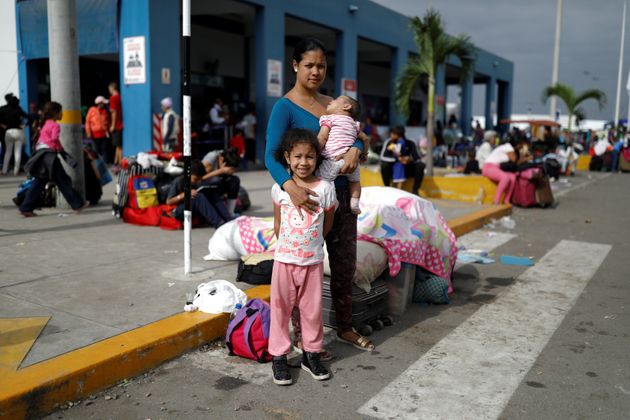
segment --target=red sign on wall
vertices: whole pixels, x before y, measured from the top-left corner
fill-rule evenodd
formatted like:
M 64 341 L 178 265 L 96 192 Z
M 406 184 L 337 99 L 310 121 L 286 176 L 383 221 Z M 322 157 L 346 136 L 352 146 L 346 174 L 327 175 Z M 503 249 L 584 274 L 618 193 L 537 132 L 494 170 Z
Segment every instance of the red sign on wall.
M 348 96 L 352 98 L 357 99 L 357 81 L 352 79 L 344 79 L 346 78 L 342 79 L 342 95 Z

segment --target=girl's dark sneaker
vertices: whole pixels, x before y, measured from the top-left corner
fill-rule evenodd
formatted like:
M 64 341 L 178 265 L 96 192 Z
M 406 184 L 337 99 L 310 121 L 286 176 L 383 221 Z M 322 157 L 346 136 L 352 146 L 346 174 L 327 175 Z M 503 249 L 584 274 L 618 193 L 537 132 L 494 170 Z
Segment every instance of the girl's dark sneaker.
M 275 384 L 284 386 L 287 385 L 291 385 L 293 382 L 289 371 L 286 354 L 283 356 L 273 356 L 272 361 L 273 380 Z
M 302 369 L 308 372 L 312 375 L 314 379 L 321 381 L 321 380 L 325 380 L 330 378 L 330 372 L 322 365 L 320 360 L 319 353 L 308 352 L 304 351 L 302 357 Z

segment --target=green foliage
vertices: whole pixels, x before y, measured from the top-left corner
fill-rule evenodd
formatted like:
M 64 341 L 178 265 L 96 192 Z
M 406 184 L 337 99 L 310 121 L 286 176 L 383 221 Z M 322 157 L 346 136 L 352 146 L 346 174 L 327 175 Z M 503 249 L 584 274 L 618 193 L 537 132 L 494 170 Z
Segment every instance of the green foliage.
M 603 108 L 607 100 L 605 93 L 598 89 L 588 89 L 576 95 L 574 90 L 571 86 L 559 83 L 554 85 L 545 87 L 542 92 L 541 97 L 542 102 L 546 103 L 551 96 L 555 96 L 561 99 L 565 104 L 569 118 L 568 130 L 571 130 L 571 120 L 573 115 L 579 116 L 581 120 L 585 118 L 585 113 L 577 107 L 583 102 L 590 99 L 597 101 L 600 110 Z

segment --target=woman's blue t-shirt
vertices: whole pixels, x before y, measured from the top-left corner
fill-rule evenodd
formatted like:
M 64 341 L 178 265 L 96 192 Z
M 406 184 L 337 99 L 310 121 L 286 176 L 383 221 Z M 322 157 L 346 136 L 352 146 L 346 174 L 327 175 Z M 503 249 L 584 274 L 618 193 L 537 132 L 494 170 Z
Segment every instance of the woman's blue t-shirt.
M 281 186 L 290 179 L 290 175 L 284 166 L 275 159 L 275 153 L 279 149 L 281 142 L 281 138 L 286 130 L 292 128 L 298 128 L 310 130 L 316 134 L 319 132 L 319 118 L 297 105 L 287 98 L 283 97 L 275 103 L 268 121 L 265 156 L 265 164 L 271 175 L 276 183 Z M 363 143 L 358 139 L 353 146 L 358 148 L 363 152 Z M 335 183 L 338 186 L 337 180 Z

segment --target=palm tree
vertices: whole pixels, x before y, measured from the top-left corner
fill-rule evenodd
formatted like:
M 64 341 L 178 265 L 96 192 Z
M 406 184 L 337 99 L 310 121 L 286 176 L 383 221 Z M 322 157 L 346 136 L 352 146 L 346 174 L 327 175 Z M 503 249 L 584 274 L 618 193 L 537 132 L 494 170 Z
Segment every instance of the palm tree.
M 444 25 L 439 12 L 429 8 L 423 18 L 412 17 L 410 25 L 419 54 L 418 56 L 411 58 L 398 76 L 396 86 L 396 105 L 400 113 L 409 117 L 410 107 L 409 103 L 412 94 L 422 76 L 428 75 L 428 83 L 427 124 L 426 128 L 428 143 L 427 172 L 429 176 L 433 176 L 433 160 L 432 143 L 434 132 L 435 94 L 435 78 L 438 66 L 445 64 L 450 56 L 454 56 L 458 58 L 461 64 L 460 81 L 464 81 L 473 69 L 476 48 L 468 35 L 459 35 L 455 37 L 448 36 L 445 32 Z
M 559 83 L 554 84 L 556 85 L 544 87 L 541 97 L 543 103 L 546 103 L 550 96 L 556 96 L 564 102 L 567 108 L 568 117 L 568 130 L 571 131 L 572 118 L 574 114 L 584 118 L 584 111 L 577 106 L 588 99 L 592 99 L 597 101 L 600 111 L 606 103 L 606 96 L 604 92 L 598 89 L 588 89 L 576 95 L 572 87 Z

